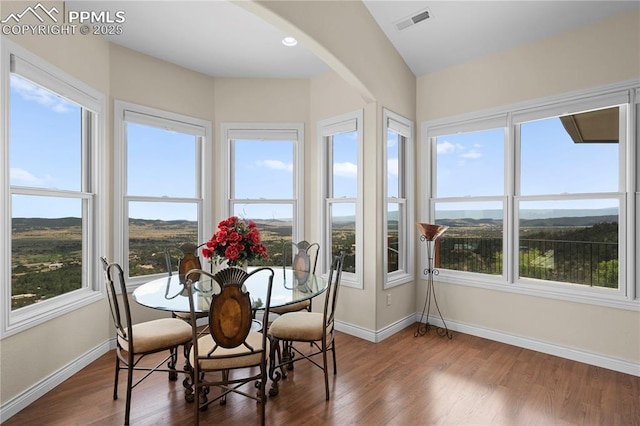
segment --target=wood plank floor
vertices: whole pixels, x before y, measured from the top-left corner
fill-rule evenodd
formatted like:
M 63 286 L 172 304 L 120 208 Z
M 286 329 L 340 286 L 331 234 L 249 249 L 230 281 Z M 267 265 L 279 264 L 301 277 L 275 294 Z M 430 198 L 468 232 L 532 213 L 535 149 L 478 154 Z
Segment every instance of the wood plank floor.
M 640 425 L 640 377 L 633 376 L 459 333 L 454 334 L 453 340 L 438 337 L 433 330 L 425 336 L 414 337 L 414 327 L 410 327 L 376 345 L 339 332 L 337 337 L 338 375 L 330 377 L 331 401 L 325 401 L 322 371 L 306 362 L 296 364 L 296 369 L 281 383 L 279 396 L 268 399 L 266 424 L 317 425 L 606 425 Z M 110 352 L 7 421 L 3 425 L 121 425 L 124 417 L 124 374 L 120 381 L 120 399 L 112 401 L 114 352 Z M 193 406 L 185 402 L 181 382 L 168 382 L 165 374 L 154 374 L 133 391 L 131 425 L 187 425 L 193 422 Z M 224 407 L 214 404 L 201 415 L 201 423 L 227 425 L 258 424 L 258 408 L 256 402 L 233 394 Z

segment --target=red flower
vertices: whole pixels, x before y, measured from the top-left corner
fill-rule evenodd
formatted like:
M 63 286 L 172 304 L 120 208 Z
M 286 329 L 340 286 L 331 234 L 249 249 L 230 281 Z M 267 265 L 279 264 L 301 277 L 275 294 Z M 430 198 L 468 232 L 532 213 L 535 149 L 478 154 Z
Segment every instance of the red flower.
M 246 222 L 235 216 L 232 216 L 219 222 L 217 231 L 206 244 L 202 251 L 203 256 L 211 261 L 219 261 L 226 260 L 229 266 L 235 266 L 242 263 L 251 261 L 260 257 L 267 258 L 267 249 L 261 242 L 259 231 L 255 222 L 250 220 Z

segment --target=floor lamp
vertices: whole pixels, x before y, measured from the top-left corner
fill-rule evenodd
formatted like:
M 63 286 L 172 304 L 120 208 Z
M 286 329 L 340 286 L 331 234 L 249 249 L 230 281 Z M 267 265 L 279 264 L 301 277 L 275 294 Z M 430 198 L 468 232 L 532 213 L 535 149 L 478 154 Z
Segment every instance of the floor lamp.
M 431 325 L 429 322 L 429 314 L 432 298 L 444 327 L 437 327 L 437 334 L 441 337 L 447 336 L 451 340 L 452 336 L 443 318 L 438 305 L 434 287 L 434 276 L 438 275 L 439 271 L 435 268 L 434 263 L 435 241 L 450 227 L 442 225 L 437 225 L 425 223 L 416 223 L 421 235 L 419 240 L 427 242 L 427 251 L 428 263 L 427 267 L 422 273 L 427 276 L 427 290 L 425 302 L 420 321 L 414 336 L 421 336 L 427 333 Z

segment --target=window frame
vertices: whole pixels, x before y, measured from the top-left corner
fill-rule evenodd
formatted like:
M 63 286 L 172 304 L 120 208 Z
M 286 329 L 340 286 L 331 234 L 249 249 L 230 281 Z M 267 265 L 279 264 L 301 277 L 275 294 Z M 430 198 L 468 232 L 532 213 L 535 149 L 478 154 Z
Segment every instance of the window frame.
M 0 81 L 2 85 L 1 110 L 6 112 L 0 118 L 0 133 L 3 137 L 0 142 L 1 162 L 0 185 L 3 189 L 0 201 L 4 219 L 0 228 L 1 251 L 0 260 L 0 270 L 2 274 L 2 302 L 0 309 L 0 338 L 4 338 L 51 320 L 104 298 L 99 255 L 105 251 L 105 238 L 104 234 L 106 182 L 104 178 L 106 151 L 104 146 L 105 134 L 105 95 L 47 62 L 3 36 L 0 40 L 2 54 L 0 72 Z M 50 196 L 82 200 L 83 267 L 81 288 L 55 297 L 46 301 L 21 308 L 13 312 L 11 308 L 11 262 L 12 214 L 11 201 L 12 195 Z M 82 112 L 81 127 L 82 160 L 81 174 L 82 185 L 79 191 L 61 190 L 10 185 L 9 140 L 10 75 L 14 66 L 18 69 L 17 74 L 79 105 Z
M 220 124 L 221 144 L 222 151 L 220 169 L 224 178 L 224 186 L 222 191 L 225 202 L 222 214 L 225 218 L 231 215 L 236 204 L 271 204 L 292 205 L 292 241 L 297 242 L 305 239 L 304 222 L 304 124 L 300 123 L 276 122 L 224 122 Z M 234 184 L 232 180 L 234 153 L 233 144 L 236 139 L 247 140 L 291 140 L 293 144 L 293 199 L 282 199 L 262 198 L 258 199 L 244 198 L 232 198 Z M 233 136 L 243 135 L 242 139 Z
M 198 207 L 198 243 L 205 241 L 211 234 L 212 227 L 211 223 L 213 202 L 211 197 L 213 174 L 212 167 L 206 167 L 212 157 L 211 123 L 205 120 L 119 100 L 114 100 L 114 201 L 113 205 L 114 217 L 114 260 L 121 264 L 126 275 L 127 289 L 131 291 L 159 274 L 135 276 L 129 276 L 128 206 L 130 202 L 156 201 L 161 202 L 195 202 Z M 194 197 L 168 197 L 136 195 L 129 195 L 127 185 L 127 141 L 126 126 L 128 122 L 159 128 L 174 130 L 196 136 L 196 166 L 198 170 Z
M 505 121 L 507 144 L 505 148 L 505 192 L 504 248 L 505 275 L 501 277 L 484 274 L 440 269 L 439 281 L 569 301 L 626 309 L 639 309 L 640 283 L 635 282 L 640 272 L 634 260 L 638 252 L 639 231 L 636 223 L 640 209 L 638 189 L 640 183 L 637 166 L 639 154 L 635 145 L 640 138 L 638 123 L 640 119 L 639 103 L 640 89 L 637 81 L 629 81 L 598 88 L 594 88 L 493 109 L 442 119 L 422 122 L 423 145 L 422 162 L 430 166 L 431 171 L 422 173 L 421 180 L 428 183 L 428 192 L 422 203 L 427 220 L 434 218 L 435 203 L 443 200 L 435 198 L 435 154 L 435 136 L 463 131 L 481 130 L 502 117 Z M 522 201 L 541 200 L 602 199 L 619 199 L 619 282 L 618 291 L 572 284 L 518 277 L 518 254 L 515 249 L 518 245 L 518 203 Z M 519 124 L 535 118 L 544 118 L 619 105 L 621 119 L 619 157 L 619 192 L 539 195 L 523 196 L 519 195 Z
M 413 248 L 415 243 L 413 198 L 414 190 L 414 165 L 412 160 L 414 156 L 414 134 L 412 121 L 383 107 L 383 154 L 384 198 L 385 208 L 383 208 L 383 233 L 382 237 L 384 278 L 383 289 L 389 289 L 410 282 L 414 281 L 415 257 Z M 399 269 L 388 273 L 388 207 L 388 203 L 396 203 L 403 206 L 402 214 L 399 207 L 398 233 L 399 239 L 402 243 L 398 250 L 400 255 Z M 389 131 L 396 133 L 401 144 L 398 149 L 398 182 L 402 190 L 398 197 L 389 197 L 388 178 L 389 174 L 388 165 L 388 155 L 387 148 Z
M 355 273 L 343 271 L 341 277 L 341 285 L 358 289 L 364 289 L 363 280 L 363 180 L 363 121 L 364 111 L 361 109 L 318 121 L 317 131 L 318 143 L 318 157 L 321 161 L 319 172 L 320 196 L 320 204 L 322 208 L 322 214 L 320 222 L 320 232 L 322 243 L 320 266 L 323 274 L 328 274 L 332 258 L 330 213 L 332 204 L 347 203 L 354 203 L 356 208 L 355 221 L 356 234 L 355 241 L 356 250 Z M 332 198 L 332 177 L 328 172 L 332 163 L 331 150 L 327 143 L 329 138 L 335 134 L 343 133 L 351 131 L 357 132 L 357 197 L 341 198 Z

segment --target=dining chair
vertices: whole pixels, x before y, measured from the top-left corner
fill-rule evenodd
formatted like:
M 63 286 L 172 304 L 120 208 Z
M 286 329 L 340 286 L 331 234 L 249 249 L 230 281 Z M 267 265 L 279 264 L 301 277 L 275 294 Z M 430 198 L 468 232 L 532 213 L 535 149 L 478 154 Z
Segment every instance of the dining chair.
M 178 260 L 177 264 L 178 266 L 177 270 L 181 284 L 186 282 L 185 276 L 188 271 L 202 268 L 200 260 L 196 252 L 199 246 L 191 243 L 184 243 L 179 248 L 181 251 L 181 256 Z M 166 266 L 169 276 L 173 275 L 173 263 L 170 249 L 164 248 Z M 186 312 L 172 312 L 172 317 L 181 319 L 188 322 L 190 321 L 190 313 Z M 207 317 L 207 313 L 199 313 L 195 316 L 198 319 Z
M 127 368 L 127 388 L 124 425 L 129 425 L 132 390 L 153 372 L 168 372 L 170 380 L 174 381 L 178 378 L 176 367 L 179 346 L 190 345 L 192 336 L 191 327 L 184 321 L 173 318 L 165 318 L 133 324 L 129 304 L 123 270 L 118 263 L 109 263 L 105 257 L 101 257 L 107 284 L 107 293 L 111 314 L 116 331 L 116 360 L 113 399 L 118 400 L 118 381 L 120 369 Z M 162 352 L 169 351 L 168 356 L 152 367 L 144 366 L 139 364 L 145 356 Z M 134 382 L 133 371 L 145 371 L 146 373 Z M 121 303 L 116 292 L 120 291 Z M 161 367 L 167 361 L 167 368 Z
M 320 247 L 318 243 L 311 243 L 304 240 L 297 243 L 291 244 L 295 252 L 292 265 L 294 275 L 298 280 L 302 276 L 311 274 L 315 274 L 318 254 Z M 287 305 L 272 308 L 271 312 L 280 315 L 292 312 L 303 311 L 301 310 L 311 311 L 313 302 L 309 299 L 303 301 Z M 283 268 L 286 267 L 287 252 L 285 248 L 286 241 L 283 245 Z
M 306 359 L 316 366 L 323 370 L 324 374 L 326 401 L 330 399 L 328 380 L 327 352 L 332 351 L 334 376 L 337 372 L 335 346 L 335 332 L 334 321 L 341 276 L 344 259 L 344 251 L 334 257 L 328 279 L 328 285 L 325 295 L 323 312 L 312 312 L 304 311 L 288 313 L 277 318 L 271 323 L 268 332 L 272 347 L 271 358 L 271 370 L 280 369 L 282 377 L 287 378 L 283 367 L 291 365 L 299 360 Z M 313 349 L 304 351 L 295 347 L 296 342 L 311 343 Z M 272 394 L 278 394 L 278 380 L 272 384 Z M 322 363 L 316 361 L 316 355 L 322 355 Z M 277 365 L 274 364 L 276 351 L 278 355 Z M 280 341 L 284 346 L 280 353 Z
M 190 308 L 192 332 L 192 347 L 188 357 L 191 368 L 191 379 L 194 387 L 195 423 L 199 424 L 200 411 L 206 408 L 210 403 L 219 400 L 221 405 L 226 404 L 226 398 L 229 393 L 236 393 L 255 400 L 261 404 L 261 424 L 265 425 L 265 409 L 267 398 L 265 390 L 267 379 L 267 360 L 270 349 L 269 341 L 267 337 L 267 321 L 263 322 L 260 331 L 252 331 L 253 319 L 251 297 L 244 284 L 246 280 L 258 274 L 264 278 L 267 290 L 264 308 L 265 314 L 269 314 L 274 273 L 273 269 L 266 267 L 258 268 L 249 273 L 240 268 L 230 267 L 221 270 L 214 275 L 204 270 L 193 270 L 188 272 L 186 285 Z M 208 315 L 208 333 L 201 336 L 195 323 L 196 315 L 193 294 L 199 291 L 211 292 L 211 305 Z M 208 396 L 210 386 L 220 388 L 220 394 L 209 401 Z M 254 382 L 258 394 L 252 395 L 244 386 Z

